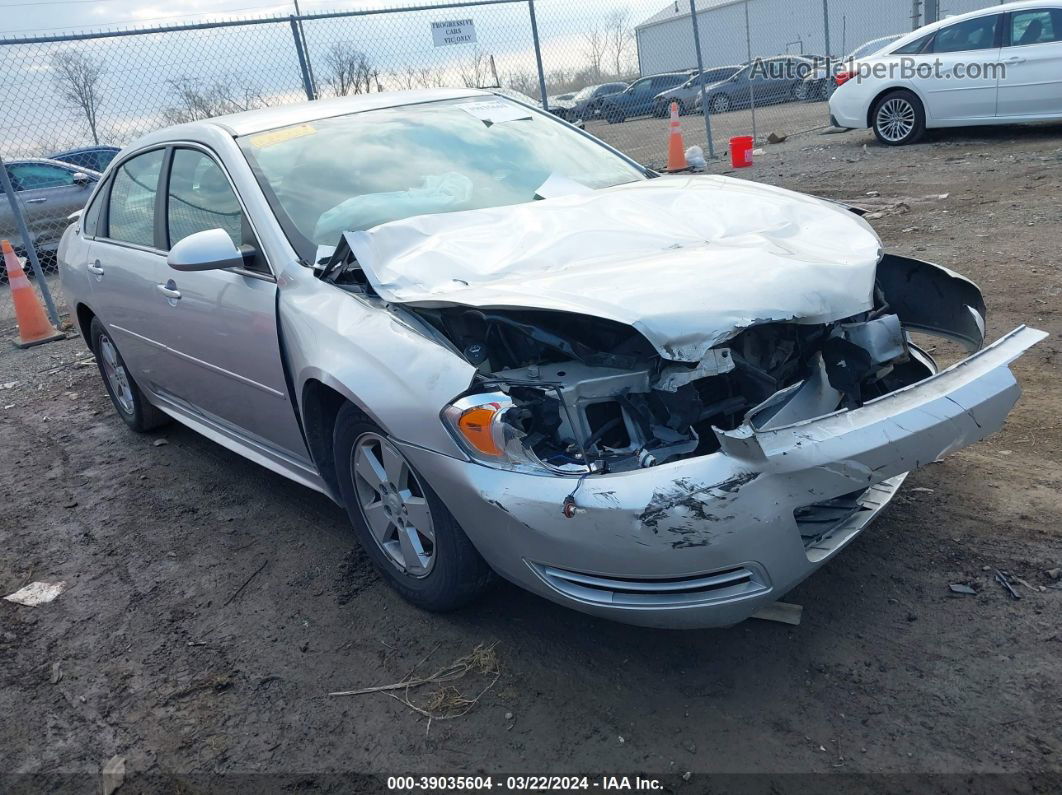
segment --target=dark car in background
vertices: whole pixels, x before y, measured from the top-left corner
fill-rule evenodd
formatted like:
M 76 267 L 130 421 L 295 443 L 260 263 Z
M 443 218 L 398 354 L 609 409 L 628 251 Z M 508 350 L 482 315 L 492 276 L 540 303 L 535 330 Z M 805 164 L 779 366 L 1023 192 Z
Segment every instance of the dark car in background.
M 728 79 L 705 87 L 705 93 L 711 113 L 722 113 L 737 108 L 746 108 L 753 104 L 764 105 L 797 100 L 797 89 L 801 82 L 815 67 L 815 62 L 806 57 L 786 55 L 754 60 Z M 694 110 L 701 111 L 701 96 L 699 91 L 694 101 Z
M 102 173 L 120 150 L 120 147 L 101 145 L 69 150 L 49 155 L 49 159 L 63 162 Z
M 871 55 L 906 34 L 893 34 L 866 42 L 855 49 L 841 59 L 832 59 L 828 67 L 824 59 L 816 62 L 814 70 L 802 81 L 797 90 L 799 99 L 809 101 L 828 100 L 837 86 L 830 73 L 834 73 L 843 68 L 843 65 L 856 59 Z
M 606 97 L 601 104 L 600 114 L 610 123 L 620 123 L 631 117 L 649 115 L 654 112 L 655 97 L 662 92 L 681 85 L 689 80 L 696 70 L 685 70 L 685 71 L 653 75 L 641 78 L 633 82 L 622 92 Z
M 568 101 L 550 105 L 550 110 L 560 117 L 571 122 L 594 118 L 599 112 L 602 104 L 607 97 L 623 92 L 628 86 L 627 82 L 616 81 L 606 83 L 587 86 L 580 90 Z
M 740 71 L 743 65 L 733 65 L 709 68 L 678 86 L 662 92 L 654 98 L 654 114 L 661 117 L 668 114 L 671 101 L 677 102 L 680 115 L 689 112 L 694 106 L 694 100 L 700 96 L 701 85 L 712 85 L 728 79 Z
M 101 174 L 96 171 L 49 159 L 37 158 L 7 161 L 7 171 L 31 235 L 38 251 L 47 260 L 51 259 L 66 228 L 71 214 L 83 208 Z M 3 195 L 0 186 L 0 239 L 8 239 L 20 256 L 24 254 L 25 247 L 7 197 Z

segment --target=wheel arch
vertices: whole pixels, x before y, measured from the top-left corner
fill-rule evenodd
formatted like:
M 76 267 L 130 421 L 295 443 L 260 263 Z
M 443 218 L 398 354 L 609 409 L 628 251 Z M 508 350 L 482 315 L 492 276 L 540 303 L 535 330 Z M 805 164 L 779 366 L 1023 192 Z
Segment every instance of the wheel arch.
M 928 106 L 923 95 L 917 89 L 910 85 L 904 84 L 891 84 L 877 92 L 871 100 L 867 108 L 866 115 L 866 120 L 867 128 L 873 129 L 873 116 L 876 109 L 880 102 L 888 95 L 900 91 L 907 91 L 915 95 L 922 106 L 922 110 L 928 126 L 929 119 L 929 113 Z
M 338 500 L 340 493 L 334 458 L 333 436 L 336 420 L 341 408 L 349 403 L 375 422 L 381 424 L 353 394 L 331 379 L 314 376 L 305 380 L 300 391 L 300 405 L 305 439 L 311 456 L 322 479 L 326 483 L 334 498 Z
M 92 309 L 83 303 L 78 302 L 75 308 L 75 316 L 79 330 L 84 340 L 91 350 L 92 344 L 89 334 L 91 323 L 96 316 Z

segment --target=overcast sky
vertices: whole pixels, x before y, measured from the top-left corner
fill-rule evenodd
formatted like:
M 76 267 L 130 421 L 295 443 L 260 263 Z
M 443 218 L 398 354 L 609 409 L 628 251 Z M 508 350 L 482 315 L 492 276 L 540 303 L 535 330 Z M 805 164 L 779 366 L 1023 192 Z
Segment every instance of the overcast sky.
M 206 89 L 220 81 L 238 94 L 248 90 L 270 104 L 305 100 L 290 25 L 280 22 L 197 31 L 93 39 L 87 41 L 16 44 L 5 48 L 0 89 L 0 105 L 10 111 L 0 145 L 8 153 L 35 154 L 88 143 L 84 112 L 62 98 L 55 58 L 61 53 L 74 50 L 102 68 L 98 91 L 101 141 L 122 145 L 140 133 L 158 127 L 166 110 L 176 103 L 175 82 L 188 81 Z M 499 77 L 508 84 L 511 73 L 536 74 L 527 3 L 511 2 L 454 9 L 382 14 L 309 21 L 304 28 L 320 92 L 327 93 L 329 48 L 339 43 L 365 53 L 386 89 L 402 88 L 396 73 L 408 69 L 428 69 L 450 85 L 461 85 L 464 71 L 475 56 L 494 56 Z M 245 18 L 286 16 L 294 12 L 294 3 L 247 0 L 0 0 L 0 36 L 21 37 L 166 25 Z M 631 26 L 659 11 L 662 0 L 535 0 L 545 71 L 580 69 L 587 65 L 585 37 L 615 9 L 627 9 Z M 303 14 L 361 9 L 408 8 L 425 0 L 298 0 Z M 474 21 L 477 43 L 433 47 L 431 23 L 468 17 Z M 624 71 L 634 67 L 634 47 L 627 48 Z M 492 82 L 485 73 L 480 86 Z
M 294 2 L 273 2 L 267 0 L 102 0 L 0 0 L 4 20 L 3 35 L 60 33 L 89 28 L 152 25 L 246 17 L 285 15 L 294 13 Z M 539 4 L 553 13 L 561 12 L 568 16 L 602 15 L 602 10 L 625 6 L 630 8 L 635 22 L 647 18 L 666 4 L 666 0 L 540 0 Z M 384 2 L 364 0 L 298 0 L 303 13 L 364 8 L 397 7 L 417 4 L 412 2 Z

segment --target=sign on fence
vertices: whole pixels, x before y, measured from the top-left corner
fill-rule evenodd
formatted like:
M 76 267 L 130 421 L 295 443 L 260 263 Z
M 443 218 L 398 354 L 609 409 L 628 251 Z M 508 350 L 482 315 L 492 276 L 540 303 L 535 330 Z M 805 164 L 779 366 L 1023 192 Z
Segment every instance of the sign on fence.
M 474 23 L 472 19 L 465 19 L 431 23 L 433 41 L 434 47 L 477 42 Z

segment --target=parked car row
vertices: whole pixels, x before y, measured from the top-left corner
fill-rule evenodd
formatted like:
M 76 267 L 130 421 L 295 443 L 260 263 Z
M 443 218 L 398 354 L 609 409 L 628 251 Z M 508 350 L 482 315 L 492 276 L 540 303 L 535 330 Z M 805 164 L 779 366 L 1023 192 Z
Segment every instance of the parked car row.
M 826 80 L 825 66 L 820 66 L 826 59 L 820 56 L 777 56 L 743 64 L 711 67 L 703 71 L 683 70 L 646 76 L 630 83 L 614 82 L 588 86 L 570 97 L 562 95 L 550 99 L 550 110 L 559 117 L 571 122 L 601 117 L 614 124 L 636 117 L 651 115 L 662 117 L 668 113 L 672 102 L 676 102 L 680 113 L 700 112 L 702 101 L 702 86 L 712 112 L 720 113 L 754 104 L 770 104 L 805 98 L 805 80 L 821 72 L 821 79 Z
M 710 113 L 723 113 L 733 109 L 792 101 L 797 99 L 797 89 L 805 75 L 814 69 L 815 61 L 802 56 L 778 56 L 772 58 L 760 59 L 745 65 L 728 78 L 706 86 L 703 93 L 708 102 Z M 697 113 L 702 111 L 702 94 L 698 90 L 693 101 L 693 108 Z

